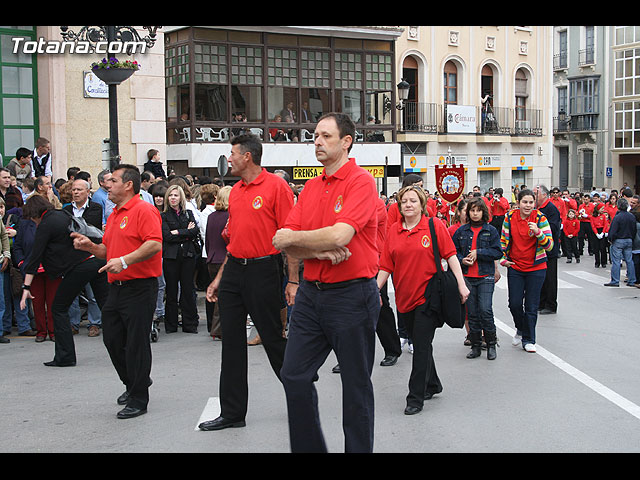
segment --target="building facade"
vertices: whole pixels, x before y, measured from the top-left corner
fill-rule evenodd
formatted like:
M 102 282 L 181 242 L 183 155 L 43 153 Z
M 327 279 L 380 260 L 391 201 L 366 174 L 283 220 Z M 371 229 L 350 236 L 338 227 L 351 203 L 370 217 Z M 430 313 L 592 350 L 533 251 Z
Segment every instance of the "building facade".
M 400 159 L 395 110 L 397 74 L 395 42 L 403 29 L 396 27 L 259 27 L 255 26 L 211 27 L 163 26 L 165 41 L 166 132 L 168 165 L 179 174 L 196 168 L 208 176 L 219 176 L 218 163 L 230 154 L 230 138 L 245 131 L 260 136 L 263 143 L 262 165 L 270 170 L 282 169 L 289 173 L 292 183 L 302 183 L 318 174 L 322 169 L 315 156 L 313 134 L 317 120 L 323 113 L 337 111 L 349 114 L 356 125 L 356 138 L 350 155 L 362 166 L 369 169 L 377 180 L 380 192 L 385 189 L 385 173 L 398 178 Z
M 401 127 L 397 137 L 402 146 L 402 171 L 422 174 L 428 190 L 435 190 L 435 167 L 450 162 L 466 167 L 465 190 L 469 191 L 477 184 L 484 192 L 490 187 L 502 187 L 506 194 L 514 186 L 550 183 L 553 157 L 551 104 L 553 96 L 551 58 L 553 28 L 532 26 L 407 26 L 397 43 L 397 70 L 411 86 L 409 97 L 399 114 Z
M 97 175 L 103 168 L 104 139 L 109 137 L 109 113 L 107 87 L 91 74 L 90 64 L 103 59 L 105 54 L 83 53 L 78 49 L 72 53 L 67 48 L 64 54 L 54 48 L 40 48 L 40 52 L 30 53 L 33 45 L 40 40 L 50 47 L 63 40 L 59 26 L 0 26 L 0 80 L 2 100 L 0 104 L 0 151 L 5 165 L 13 158 L 18 147 L 33 148 L 37 137 L 50 139 L 54 179 L 65 178 L 67 167 L 76 166 L 92 174 L 93 188 L 97 188 Z M 141 165 L 146 161 L 146 152 L 151 148 L 159 150 L 162 158 L 166 158 L 166 135 L 164 113 L 164 39 L 160 31 L 155 45 L 144 53 L 118 56 L 138 61 L 142 68 L 118 87 L 118 122 L 120 153 L 123 162 Z M 136 27 L 142 37 L 146 32 L 140 27 Z M 68 27 L 78 32 L 81 27 Z M 24 39 L 18 43 L 15 38 Z
M 611 27 L 603 26 L 554 26 L 554 55 L 553 59 L 554 81 L 554 157 L 553 184 L 563 189 L 589 191 L 593 188 L 612 188 L 612 173 L 607 168 L 610 164 L 609 146 L 611 137 L 609 127 L 609 112 L 610 33 Z

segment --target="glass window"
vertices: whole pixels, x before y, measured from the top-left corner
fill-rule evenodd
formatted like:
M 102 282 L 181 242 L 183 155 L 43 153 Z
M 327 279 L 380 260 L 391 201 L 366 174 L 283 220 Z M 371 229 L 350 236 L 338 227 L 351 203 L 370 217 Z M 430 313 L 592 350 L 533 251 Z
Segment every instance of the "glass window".
M 232 87 L 232 121 L 251 122 L 263 122 L 262 107 L 262 87 L 236 86 Z
M 196 114 L 195 119 L 198 121 L 227 121 L 227 87 L 223 85 L 217 85 L 195 84 L 195 96 Z
M 295 88 L 279 87 L 268 87 L 267 91 L 268 115 L 269 120 L 275 120 L 278 116 L 280 122 L 289 123 L 298 123 L 297 92 L 299 91 Z
M 2 92 L 6 94 L 16 94 L 31 95 L 33 92 L 33 72 L 31 68 L 27 67 L 3 66 L 2 69 Z
M 330 55 L 328 51 L 309 51 L 303 50 L 299 53 L 301 57 L 300 61 L 301 81 L 301 87 L 317 87 L 330 88 L 330 63 L 329 61 Z
M 377 92 L 366 92 L 365 99 L 366 123 L 372 125 L 390 125 L 392 122 L 392 118 L 391 114 L 393 109 L 391 102 L 391 91 L 379 91 Z
M 344 113 L 350 116 L 352 121 L 357 124 L 365 123 L 362 117 L 362 92 L 357 90 L 338 90 L 336 93 L 336 108 L 338 112 Z
M 329 89 L 311 88 L 303 88 L 301 92 L 302 102 L 300 114 L 300 123 L 315 123 L 323 114 L 327 113 L 331 110 L 330 93 Z

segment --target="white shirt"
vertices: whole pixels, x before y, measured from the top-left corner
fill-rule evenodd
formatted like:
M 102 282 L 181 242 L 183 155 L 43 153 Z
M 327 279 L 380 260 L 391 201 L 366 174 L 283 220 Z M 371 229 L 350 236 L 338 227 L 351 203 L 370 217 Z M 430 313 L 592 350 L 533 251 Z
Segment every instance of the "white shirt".
M 35 171 L 34 164 L 37 160 L 40 166 L 39 160 L 45 156 L 51 154 L 49 153 L 42 156 L 37 156 L 35 148 L 32 154 L 31 169 L 32 167 L 31 173 L 31 177 L 35 177 Z M 51 169 L 52 161 L 52 156 L 50 156 L 45 167 L 45 176 L 52 177 L 52 167 Z
M 72 202 L 73 213 L 75 217 L 82 217 L 83 213 L 87 207 L 88 203 L 89 203 L 89 199 L 88 198 L 82 207 L 78 207 L 76 203 L 77 202 Z

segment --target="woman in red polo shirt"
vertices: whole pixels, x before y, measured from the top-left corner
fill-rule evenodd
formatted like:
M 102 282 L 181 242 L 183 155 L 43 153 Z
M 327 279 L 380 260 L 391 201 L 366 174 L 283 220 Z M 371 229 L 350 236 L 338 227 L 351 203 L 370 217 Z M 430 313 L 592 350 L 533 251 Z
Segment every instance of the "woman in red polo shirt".
M 443 324 L 436 314 L 428 308 L 428 301 L 424 294 L 428 284 L 436 271 L 429 221 L 425 215 L 427 202 L 426 194 L 420 188 L 409 186 L 401 189 L 398 195 L 401 217 L 401 221 L 395 223 L 389 230 L 380 262 L 380 271 L 377 278 L 378 287 L 381 288 L 392 274 L 399 320 L 403 321 L 413 342 L 414 351 L 405 414 L 412 415 L 421 411 L 425 400 L 442 391 L 442 385 L 437 375 L 433 355 L 432 343 L 436 328 Z M 446 260 L 449 266 L 456 276 L 462 301 L 466 301 L 469 291 L 465 283 L 455 247 L 443 221 L 433 221 L 441 258 Z

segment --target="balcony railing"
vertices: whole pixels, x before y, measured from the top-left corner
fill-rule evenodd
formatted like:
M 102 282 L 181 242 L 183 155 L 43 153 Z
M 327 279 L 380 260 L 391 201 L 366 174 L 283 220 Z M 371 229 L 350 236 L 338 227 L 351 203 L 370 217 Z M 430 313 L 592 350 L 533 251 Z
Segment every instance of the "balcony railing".
M 531 110 L 520 111 L 521 119 L 516 119 L 515 109 L 500 106 L 484 112 L 481 106 L 476 106 L 476 134 L 485 135 L 542 136 L 542 110 Z M 447 134 L 447 126 L 445 115 L 446 110 L 443 105 L 430 103 L 410 102 L 404 102 L 404 109 L 399 112 L 398 119 L 398 130 L 405 132 L 432 133 Z
M 593 46 L 589 48 L 578 51 L 578 66 L 593 65 L 595 62 L 594 51 Z
M 575 115 L 559 117 L 554 117 L 553 121 L 554 123 L 554 133 L 583 132 L 595 131 L 599 129 L 599 114 L 585 114 L 583 115 Z
M 558 70 L 565 69 L 568 67 L 567 55 L 566 51 L 561 53 L 557 54 L 554 55 L 553 60 L 553 66 L 554 70 Z

